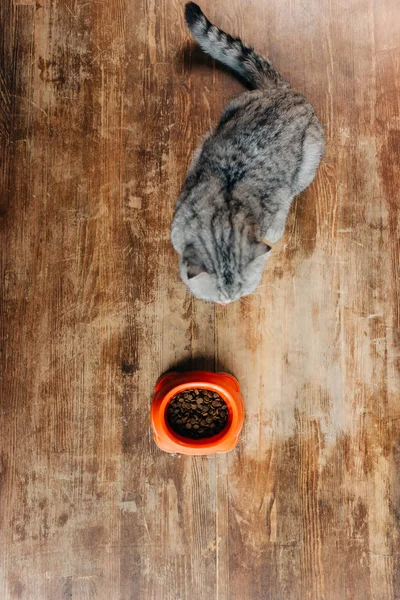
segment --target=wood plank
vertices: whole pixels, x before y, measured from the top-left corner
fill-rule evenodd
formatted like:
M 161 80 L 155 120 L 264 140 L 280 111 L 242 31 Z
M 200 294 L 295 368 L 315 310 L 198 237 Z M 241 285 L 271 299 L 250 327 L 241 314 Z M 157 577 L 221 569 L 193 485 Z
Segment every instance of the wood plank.
M 0 183 L 1 259 L 0 548 L 0 598 L 8 599 L 201 600 L 265 600 L 400 599 L 399 306 L 399 228 L 398 213 L 400 115 L 399 6 L 397 0 L 338 0 L 277 2 L 203 2 L 202 7 L 212 20 L 267 54 L 294 86 L 311 100 L 327 130 L 328 150 L 315 182 L 294 204 L 284 238 L 274 250 L 261 286 L 253 296 L 222 309 L 191 298 L 179 280 L 176 256 L 169 241 L 170 220 L 190 156 L 205 131 L 216 122 L 224 104 L 242 89 L 239 83 L 195 48 L 183 22 L 183 2 L 146 0 L 97 2 L 81 0 L 8 1 L 0 3 L 0 148 L 2 163 Z M 157 376 L 172 368 L 204 368 L 231 371 L 241 381 L 247 420 L 238 448 L 226 455 L 205 457 L 170 456 L 155 448 L 149 424 L 149 403 Z

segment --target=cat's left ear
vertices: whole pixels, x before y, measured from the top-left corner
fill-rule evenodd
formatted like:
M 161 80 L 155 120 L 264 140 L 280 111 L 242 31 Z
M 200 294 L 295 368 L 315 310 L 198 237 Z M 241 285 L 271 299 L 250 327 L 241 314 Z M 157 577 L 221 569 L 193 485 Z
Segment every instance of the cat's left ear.
M 255 245 L 255 258 L 257 258 L 266 254 L 270 252 L 271 250 L 271 246 L 267 245 L 269 244 L 264 241 L 260 241 L 262 242 L 257 242 Z
M 257 258 L 266 254 L 271 251 L 271 247 L 266 240 L 261 239 L 260 233 L 258 225 L 253 225 L 249 227 L 248 233 L 249 239 L 254 251 L 254 258 Z

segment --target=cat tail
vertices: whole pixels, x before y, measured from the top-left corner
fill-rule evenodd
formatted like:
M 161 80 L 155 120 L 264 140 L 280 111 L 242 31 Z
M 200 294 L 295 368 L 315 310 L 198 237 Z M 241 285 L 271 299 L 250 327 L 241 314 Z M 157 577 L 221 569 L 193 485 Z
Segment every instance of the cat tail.
M 234 38 L 221 30 L 210 22 L 203 13 L 198 5 L 193 2 L 188 2 L 185 7 L 185 19 L 191 32 L 203 51 L 230 68 L 246 82 L 253 89 L 273 86 L 278 87 L 285 87 L 289 85 L 266 59 L 261 56 L 253 49 L 245 44 L 238 38 Z

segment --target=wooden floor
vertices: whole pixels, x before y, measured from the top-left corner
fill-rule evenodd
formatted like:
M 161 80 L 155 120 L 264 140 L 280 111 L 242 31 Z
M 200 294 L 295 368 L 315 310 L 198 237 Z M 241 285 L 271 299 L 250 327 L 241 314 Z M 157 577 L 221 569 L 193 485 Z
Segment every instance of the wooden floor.
M 294 205 L 284 237 L 274 250 L 261 288 L 249 300 L 222 308 L 192 299 L 178 279 L 177 258 L 168 239 L 172 214 L 190 155 L 206 129 L 215 122 L 226 101 L 242 89 L 231 75 L 219 69 L 190 43 L 179 0 L 3 0 L 0 5 L 1 270 L 3 285 L 1 308 L 0 503 L 0 598 L 30 600 L 87 599 L 116 600 L 400 600 L 400 318 L 399 299 L 400 5 L 398 0 L 203 0 L 202 7 L 215 22 L 267 53 L 286 78 L 313 103 L 327 131 L 327 154 L 314 184 Z M 246 422 L 239 446 L 227 455 L 204 457 L 169 456 L 155 447 L 149 425 L 149 404 L 156 377 L 175 365 L 232 371 L 241 382 L 246 408 Z

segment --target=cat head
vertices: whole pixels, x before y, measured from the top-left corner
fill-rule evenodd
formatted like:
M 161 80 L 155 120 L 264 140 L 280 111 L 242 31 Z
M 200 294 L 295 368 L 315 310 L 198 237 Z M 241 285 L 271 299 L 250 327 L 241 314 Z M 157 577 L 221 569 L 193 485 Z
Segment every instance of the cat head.
M 197 298 L 225 305 L 251 293 L 255 290 L 261 279 L 267 256 L 270 250 L 269 246 L 258 239 L 255 227 L 242 226 L 218 231 L 200 232 L 197 237 L 190 236 L 183 249 L 180 262 L 180 273 L 183 281 Z

